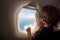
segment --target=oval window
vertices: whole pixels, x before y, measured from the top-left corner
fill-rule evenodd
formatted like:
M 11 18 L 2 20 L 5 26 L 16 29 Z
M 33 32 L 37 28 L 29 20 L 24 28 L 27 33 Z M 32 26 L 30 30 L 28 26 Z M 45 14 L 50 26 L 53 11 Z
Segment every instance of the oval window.
M 18 18 L 18 25 L 21 31 L 24 31 L 22 32 L 27 33 L 26 30 L 27 27 L 30 26 L 32 31 L 34 28 L 35 16 L 36 10 L 29 9 L 25 8 L 23 8 L 19 11 Z

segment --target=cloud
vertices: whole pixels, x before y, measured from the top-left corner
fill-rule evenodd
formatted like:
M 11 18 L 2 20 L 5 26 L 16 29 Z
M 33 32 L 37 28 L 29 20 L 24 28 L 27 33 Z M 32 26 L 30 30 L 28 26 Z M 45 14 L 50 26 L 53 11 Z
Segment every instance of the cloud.
M 25 19 L 35 19 L 35 15 L 33 14 L 24 14 L 22 13 L 18 15 L 19 20 L 20 19 L 24 18 Z

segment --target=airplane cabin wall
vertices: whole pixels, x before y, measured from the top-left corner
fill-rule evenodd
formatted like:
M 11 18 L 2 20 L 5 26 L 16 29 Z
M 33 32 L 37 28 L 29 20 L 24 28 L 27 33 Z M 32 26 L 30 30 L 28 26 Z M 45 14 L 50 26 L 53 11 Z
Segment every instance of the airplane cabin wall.
M 1 5 L 0 9 L 1 7 L 0 18 L 0 40 L 23 40 L 25 38 L 22 39 L 17 37 L 16 34 L 15 26 L 16 20 L 15 21 L 16 15 L 18 10 L 22 8 L 23 6 L 28 4 L 29 2 L 29 0 L 1 0 Z

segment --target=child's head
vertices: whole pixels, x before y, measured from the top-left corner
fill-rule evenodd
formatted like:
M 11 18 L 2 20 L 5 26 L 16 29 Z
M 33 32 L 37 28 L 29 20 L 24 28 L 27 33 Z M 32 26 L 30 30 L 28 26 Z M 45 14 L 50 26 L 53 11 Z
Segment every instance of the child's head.
M 48 24 L 46 25 L 53 25 L 53 26 L 57 24 L 58 21 L 59 23 L 60 19 L 59 16 L 60 18 L 60 16 L 58 8 L 55 7 L 50 5 L 46 5 L 48 6 L 44 6 L 40 11 L 36 13 L 36 22 L 38 26 L 42 25 L 44 25 L 44 22 Z M 44 27 L 45 26 L 43 26 L 43 27 Z

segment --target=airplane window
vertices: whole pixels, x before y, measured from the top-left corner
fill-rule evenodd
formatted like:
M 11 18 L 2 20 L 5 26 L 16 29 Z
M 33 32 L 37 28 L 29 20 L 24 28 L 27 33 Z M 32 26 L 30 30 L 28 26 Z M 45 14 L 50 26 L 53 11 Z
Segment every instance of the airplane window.
M 35 16 L 36 10 L 29 9 L 25 8 L 23 8 L 19 11 L 18 18 L 18 25 L 21 31 L 24 31 L 22 32 L 27 33 L 26 30 L 26 29 L 29 25 L 31 29 L 31 32 L 34 28 Z

